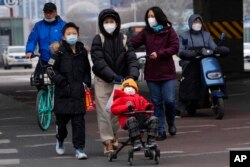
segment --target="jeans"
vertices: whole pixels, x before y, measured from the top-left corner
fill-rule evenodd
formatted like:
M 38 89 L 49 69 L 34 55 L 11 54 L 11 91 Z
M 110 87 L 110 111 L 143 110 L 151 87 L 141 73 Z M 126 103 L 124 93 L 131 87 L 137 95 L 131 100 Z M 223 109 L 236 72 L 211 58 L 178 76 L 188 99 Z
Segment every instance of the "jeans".
M 154 114 L 159 119 L 159 123 L 158 132 L 161 133 L 165 131 L 166 131 L 165 126 L 165 117 L 163 116 L 166 116 L 166 120 L 169 128 L 170 127 L 173 126 L 175 121 L 175 80 L 169 80 L 165 81 L 147 81 L 147 86 L 148 86 L 151 99 L 152 103 L 155 105 Z M 165 108 L 165 112 L 164 110 Z

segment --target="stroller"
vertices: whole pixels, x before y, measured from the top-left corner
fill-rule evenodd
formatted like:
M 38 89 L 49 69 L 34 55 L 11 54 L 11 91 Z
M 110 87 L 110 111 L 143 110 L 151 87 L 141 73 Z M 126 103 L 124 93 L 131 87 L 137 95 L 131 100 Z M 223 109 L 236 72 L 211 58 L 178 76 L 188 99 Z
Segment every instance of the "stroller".
M 123 113 L 126 115 L 135 116 L 139 123 L 139 125 L 141 136 L 140 141 L 142 145 L 142 148 L 136 149 L 133 148 L 129 149 L 128 154 L 128 164 L 131 166 L 133 164 L 134 152 L 139 151 L 144 151 L 144 153 L 145 157 L 150 158 L 148 159 L 154 160 L 155 164 L 159 164 L 160 156 L 160 150 L 156 144 L 154 147 L 147 147 L 146 144 L 145 140 L 143 140 L 144 132 L 147 130 L 143 127 L 143 123 L 145 119 L 145 113 L 153 113 L 153 111 L 151 110 L 147 110 L 145 111 L 138 111 L 134 112 L 134 111 Z M 130 138 L 123 142 L 119 142 L 121 143 L 121 145 L 117 150 L 113 152 L 108 155 L 108 159 L 111 163 L 113 160 L 113 159 L 117 159 L 117 156 L 120 151 L 126 146 L 128 146 L 132 145 L 131 139 Z

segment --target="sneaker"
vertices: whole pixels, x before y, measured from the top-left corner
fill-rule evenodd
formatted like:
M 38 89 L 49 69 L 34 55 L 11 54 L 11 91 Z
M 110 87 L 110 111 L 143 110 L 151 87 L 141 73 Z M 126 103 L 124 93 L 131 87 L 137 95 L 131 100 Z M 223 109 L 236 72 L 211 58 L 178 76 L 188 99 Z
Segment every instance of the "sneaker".
M 154 138 L 148 138 L 147 142 L 146 147 L 151 148 L 156 147 L 154 146 L 158 146 L 157 145 Z
M 75 157 L 80 160 L 81 159 L 87 159 L 88 158 L 85 152 L 84 153 L 84 149 L 80 148 L 79 148 L 75 150 Z
M 59 155 L 63 155 L 65 152 L 65 150 L 63 146 L 63 141 L 61 141 L 57 140 L 56 145 L 56 153 Z
M 104 147 L 104 155 L 107 156 L 112 152 L 114 152 L 113 146 L 111 141 L 109 140 L 104 142 L 103 141 Z
M 164 131 L 162 132 L 160 132 L 156 138 L 157 141 L 161 141 L 167 139 L 166 132 Z
M 114 150 L 117 150 L 118 148 L 119 142 L 118 141 L 118 137 L 115 135 L 112 141 L 112 145 Z
M 171 136 L 177 135 L 176 134 L 177 129 L 176 128 L 174 124 L 173 126 L 169 127 L 168 131 Z
M 136 150 L 136 151 L 142 149 L 140 148 L 144 148 L 143 147 L 140 140 L 135 140 L 133 143 L 133 149 Z

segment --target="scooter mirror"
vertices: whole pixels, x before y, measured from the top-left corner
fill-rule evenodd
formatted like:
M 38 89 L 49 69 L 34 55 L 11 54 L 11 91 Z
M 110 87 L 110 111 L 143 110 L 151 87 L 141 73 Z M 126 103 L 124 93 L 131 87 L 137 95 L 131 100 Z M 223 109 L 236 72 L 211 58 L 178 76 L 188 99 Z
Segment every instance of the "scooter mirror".
M 226 34 L 225 33 L 221 33 L 220 40 L 223 41 L 226 39 Z
M 182 45 L 187 46 L 188 44 L 188 39 L 182 39 Z

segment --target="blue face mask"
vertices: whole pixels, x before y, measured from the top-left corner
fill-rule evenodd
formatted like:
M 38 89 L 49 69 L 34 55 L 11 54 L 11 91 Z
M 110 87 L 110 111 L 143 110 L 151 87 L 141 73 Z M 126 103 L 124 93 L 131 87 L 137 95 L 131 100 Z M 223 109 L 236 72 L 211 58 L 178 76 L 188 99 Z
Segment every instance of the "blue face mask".
M 73 45 L 77 42 L 78 38 L 77 35 L 67 35 L 66 38 L 66 42 L 71 45 Z
M 50 19 L 44 18 L 45 21 L 50 23 L 56 20 L 54 19 L 56 18 L 52 18 Z

